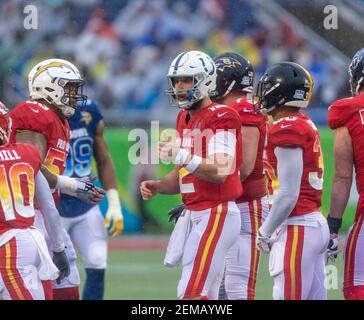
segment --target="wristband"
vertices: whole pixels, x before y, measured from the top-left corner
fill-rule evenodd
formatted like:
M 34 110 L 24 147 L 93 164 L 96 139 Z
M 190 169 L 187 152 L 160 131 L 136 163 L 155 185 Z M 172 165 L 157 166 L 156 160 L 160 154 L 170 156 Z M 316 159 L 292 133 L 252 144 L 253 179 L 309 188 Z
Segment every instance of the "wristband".
M 201 163 L 202 162 L 202 158 L 196 155 L 194 155 L 191 160 L 186 166 L 185 169 L 191 173 L 195 172 Z
M 330 214 L 327 218 L 327 222 L 329 227 L 330 233 L 331 234 L 333 233 L 338 234 L 339 230 L 341 227 L 342 223 L 342 219 L 334 218 L 330 217 Z
M 108 203 L 109 207 L 114 207 L 120 210 L 121 206 L 120 202 L 119 195 L 118 191 L 116 189 L 112 188 L 112 189 L 107 190 L 106 194 L 107 194 Z
M 78 187 L 78 185 L 76 179 L 66 176 L 61 175 L 57 175 L 57 180 L 56 189 L 58 189 L 64 192 L 76 192 Z
M 185 165 L 187 162 L 188 157 L 190 156 L 190 152 L 187 151 L 183 149 L 180 149 L 176 156 L 175 160 L 174 158 L 174 163 L 180 165 Z

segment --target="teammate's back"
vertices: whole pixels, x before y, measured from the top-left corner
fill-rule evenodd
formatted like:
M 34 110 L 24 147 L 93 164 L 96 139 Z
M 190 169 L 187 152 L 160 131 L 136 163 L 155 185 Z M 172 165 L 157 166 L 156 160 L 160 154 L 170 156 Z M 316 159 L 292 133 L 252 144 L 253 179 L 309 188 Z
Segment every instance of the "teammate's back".
M 37 149 L 32 144 L 9 144 L 0 148 L 0 192 L 1 196 L 0 203 L 0 232 L 1 234 L 13 228 L 17 228 L 22 229 L 30 227 L 34 221 L 34 207 L 35 177 L 41 166 L 41 158 Z

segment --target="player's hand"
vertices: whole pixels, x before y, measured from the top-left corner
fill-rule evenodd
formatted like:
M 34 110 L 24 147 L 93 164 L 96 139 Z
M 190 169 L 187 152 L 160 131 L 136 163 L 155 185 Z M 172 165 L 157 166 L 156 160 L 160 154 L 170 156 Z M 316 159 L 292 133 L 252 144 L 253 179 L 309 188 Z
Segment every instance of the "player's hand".
M 183 203 L 169 210 L 168 213 L 169 218 L 168 219 L 169 222 L 174 221 L 175 225 L 176 224 L 183 211 L 185 210 L 185 204 Z
M 106 215 L 104 224 L 106 229 L 109 229 L 109 228 L 111 224 L 112 221 L 112 226 L 110 230 L 109 230 L 109 234 L 113 237 L 117 237 L 118 236 L 123 232 L 124 226 L 124 219 L 120 202 L 118 190 L 114 188 L 107 190 L 108 205 L 108 209 Z
M 75 193 L 76 197 L 90 204 L 95 205 L 98 203 L 103 200 L 104 196 L 106 193 L 103 189 L 96 187 L 93 183 L 93 181 L 97 178 L 95 177 L 89 177 L 85 178 L 76 178 L 77 184 L 77 189 Z
M 146 180 L 148 181 L 143 181 L 140 186 L 140 190 L 143 200 L 149 200 L 153 197 L 159 192 L 158 189 L 159 181 L 151 180 Z
M 56 280 L 57 284 L 60 284 L 62 280 L 66 277 L 68 277 L 70 273 L 70 266 L 68 258 L 65 252 L 65 250 L 64 250 L 60 252 L 53 252 L 53 263 L 55 264 L 59 271 L 59 275 L 57 279 Z
M 326 264 L 328 264 L 330 262 L 334 263 L 336 260 L 338 253 L 340 253 L 342 250 L 341 243 L 340 239 L 338 235 L 333 233 L 333 234 L 330 235 L 330 238 L 326 252 Z
M 262 234 L 262 231 L 259 229 L 257 233 L 256 240 L 256 246 L 260 252 L 269 252 L 271 247 L 270 241 L 270 237 Z
M 176 143 L 170 141 L 166 142 L 164 142 L 160 141 L 158 145 L 159 156 L 160 160 L 161 160 L 166 163 L 170 163 L 174 161 L 176 159 L 177 155 L 180 150 Z

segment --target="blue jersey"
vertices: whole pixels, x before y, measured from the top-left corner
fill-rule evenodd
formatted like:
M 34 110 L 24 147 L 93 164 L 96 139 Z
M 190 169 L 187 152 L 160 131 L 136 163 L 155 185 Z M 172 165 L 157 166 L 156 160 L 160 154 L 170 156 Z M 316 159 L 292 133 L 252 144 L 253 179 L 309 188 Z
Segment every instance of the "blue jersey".
M 98 106 L 92 101 L 88 100 L 85 107 L 82 111 L 78 110 L 75 113 L 69 120 L 70 130 L 70 148 L 67 160 L 66 170 L 65 170 L 64 175 L 81 178 L 90 176 L 92 167 L 93 149 L 94 138 L 98 124 L 103 118 Z M 74 197 L 63 194 L 61 194 L 61 200 L 58 206 L 59 213 L 63 217 L 75 217 L 83 214 L 89 210 L 92 206 Z

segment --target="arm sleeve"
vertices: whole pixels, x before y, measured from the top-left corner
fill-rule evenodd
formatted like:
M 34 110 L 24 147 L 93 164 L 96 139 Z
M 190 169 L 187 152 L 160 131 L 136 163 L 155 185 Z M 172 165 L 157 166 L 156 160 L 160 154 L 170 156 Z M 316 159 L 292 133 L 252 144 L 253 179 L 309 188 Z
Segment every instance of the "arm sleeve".
M 263 234 L 269 236 L 285 221 L 296 205 L 299 196 L 303 167 L 303 150 L 300 148 L 283 148 L 277 147 L 275 150 L 275 154 L 277 158 L 278 167 L 277 168 L 278 181 L 279 185 L 278 193 L 274 201 L 268 216 L 261 228 Z
M 53 251 L 58 252 L 62 252 L 65 248 L 62 232 L 62 222 L 58 211 L 55 205 L 54 200 L 48 185 L 47 181 L 42 173 L 39 171 L 35 178 L 35 194 L 43 215 L 47 229 L 49 232 L 49 236 L 52 243 L 52 247 Z
M 232 133 L 228 131 L 224 131 L 222 130 L 217 132 L 216 132 L 210 140 L 208 144 L 208 154 L 209 156 L 213 154 L 220 153 L 228 154 L 229 155 L 233 157 L 235 157 L 236 149 L 236 136 Z

